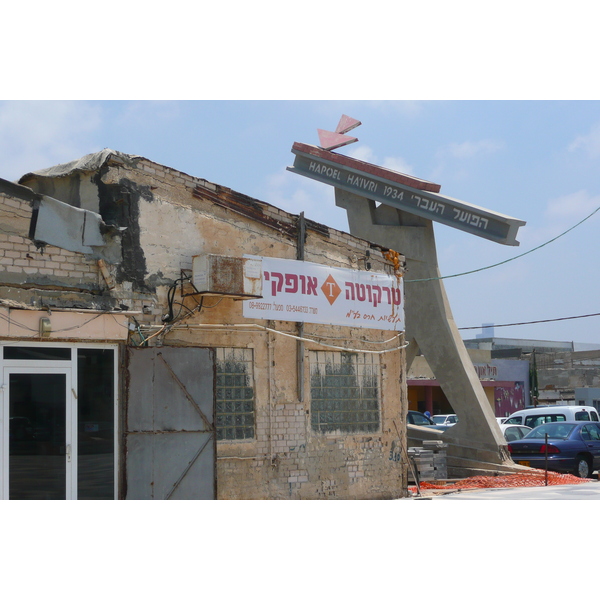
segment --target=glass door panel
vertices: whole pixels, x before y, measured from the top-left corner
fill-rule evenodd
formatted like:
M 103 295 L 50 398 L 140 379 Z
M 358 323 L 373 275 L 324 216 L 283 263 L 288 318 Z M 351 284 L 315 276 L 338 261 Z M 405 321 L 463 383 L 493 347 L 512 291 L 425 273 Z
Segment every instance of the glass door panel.
M 78 469 L 78 499 L 115 499 L 115 462 L 114 445 L 115 441 L 114 408 L 114 353 L 112 349 L 84 348 L 78 350 Z
M 67 436 L 66 391 L 67 377 L 65 373 L 18 373 L 12 372 L 9 376 L 9 498 L 22 500 L 65 499 L 67 487 L 67 461 L 71 461 L 69 440 L 71 436 Z

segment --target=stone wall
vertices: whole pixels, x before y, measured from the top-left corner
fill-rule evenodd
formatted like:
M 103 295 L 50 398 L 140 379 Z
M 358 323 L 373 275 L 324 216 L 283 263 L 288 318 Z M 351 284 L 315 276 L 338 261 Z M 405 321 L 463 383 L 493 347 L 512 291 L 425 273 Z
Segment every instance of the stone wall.
M 236 327 L 250 321 L 243 318 L 241 302 L 226 298 L 206 298 L 202 309 L 172 327 L 160 340 L 163 345 L 252 348 L 254 355 L 254 370 L 256 429 L 253 439 L 219 441 L 217 445 L 217 492 L 220 499 L 345 499 L 396 498 L 406 494 L 406 465 L 398 449 L 405 441 L 406 392 L 403 374 L 404 351 L 380 354 L 380 427 L 373 433 L 316 433 L 311 424 L 309 350 L 326 349 L 308 342 L 299 348 L 298 342 L 274 332 L 298 335 L 298 324 L 291 322 L 252 322 L 257 325 L 268 325 L 273 331 L 244 330 Z M 295 259 L 297 252 L 297 217 L 266 204 L 142 159 L 136 166 L 116 165 L 103 173 L 103 182 L 111 185 L 116 182 L 134 189 L 151 189 L 151 194 L 140 197 L 138 208 L 140 233 L 147 271 L 146 282 L 157 282 L 156 293 L 162 307 L 170 282 L 191 268 L 191 256 L 204 253 L 238 256 L 249 254 Z M 379 248 L 345 233 L 309 223 L 304 250 L 305 260 L 346 268 L 364 268 L 364 257 L 369 253 L 372 270 L 391 272 L 391 266 Z M 303 335 L 310 338 L 321 336 L 331 344 L 356 349 L 390 348 L 393 344 L 381 344 L 394 336 L 391 332 L 312 324 L 306 323 Z M 298 351 L 304 356 L 303 387 L 298 382 Z M 190 297 L 183 301 L 190 310 L 195 310 L 197 299 Z M 246 218 L 244 211 L 252 212 L 253 218 Z
M 70 196 L 57 200 L 74 201 L 90 210 L 96 205 L 105 223 L 128 228 L 123 237 L 123 262 L 104 266 L 81 255 L 47 245 L 41 250 L 26 238 L 30 205 L 1 196 L 5 211 L 17 212 L 22 222 L 12 230 L 1 230 L 0 282 L 6 286 L 8 275 L 20 277 L 13 285 L 15 295 L 31 303 L 50 293 L 56 305 L 74 293 L 91 308 L 102 298 L 114 306 L 136 312 L 128 343 L 186 347 L 249 348 L 253 351 L 255 434 L 251 439 L 222 440 L 217 443 L 217 490 L 219 499 L 359 499 L 396 498 L 407 494 L 407 466 L 399 449 L 406 443 L 406 388 L 403 349 L 379 355 L 378 385 L 379 421 L 376 432 L 317 432 L 312 425 L 309 351 L 329 349 L 312 342 L 300 342 L 280 334 L 299 335 L 298 323 L 253 321 L 243 318 L 241 302 L 227 297 L 198 298 L 178 280 L 190 273 L 193 255 L 205 253 L 239 256 L 250 254 L 296 259 L 298 217 L 232 191 L 144 159 L 122 160 L 116 155 L 98 172 L 78 174 L 79 192 L 75 193 L 72 186 L 51 186 L 57 194 L 68 187 Z M 392 273 L 392 265 L 383 257 L 382 249 L 350 235 L 308 221 L 305 245 L 305 260 L 350 269 L 364 269 L 367 254 L 373 270 Z M 306 323 L 301 335 L 353 351 L 389 349 L 402 342 L 392 332 Z M 22 183 L 37 191 L 49 188 L 30 176 Z M 177 317 L 165 323 L 171 293 Z

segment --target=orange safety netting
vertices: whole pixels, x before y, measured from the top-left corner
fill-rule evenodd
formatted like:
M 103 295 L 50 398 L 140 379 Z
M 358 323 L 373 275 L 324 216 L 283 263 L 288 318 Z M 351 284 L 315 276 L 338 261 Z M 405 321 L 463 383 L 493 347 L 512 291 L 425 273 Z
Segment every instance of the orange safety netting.
M 525 473 L 518 473 L 493 476 L 475 476 L 463 479 L 456 482 L 437 482 L 425 481 L 420 483 L 420 490 L 449 490 L 472 489 L 499 488 L 510 488 L 544 486 L 546 485 L 546 472 L 543 470 L 533 469 Z M 547 485 L 562 485 L 586 483 L 593 480 L 580 478 L 570 474 L 565 474 L 548 471 L 547 476 Z M 416 493 L 418 487 L 412 486 L 408 488 L 411 492 Z

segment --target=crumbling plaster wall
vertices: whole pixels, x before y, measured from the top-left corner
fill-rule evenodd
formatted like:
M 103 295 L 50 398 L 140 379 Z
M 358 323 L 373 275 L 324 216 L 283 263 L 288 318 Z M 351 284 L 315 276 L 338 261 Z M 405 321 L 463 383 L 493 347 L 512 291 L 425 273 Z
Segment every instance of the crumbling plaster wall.
M 406 384 L 403 369 L 405 362 L 403 349 L 380 355 L 380 431 L 368 434 L 318 434 L 311 429 L 308 350 L 322 348 L 311 343 L 304 343 L 304 395 L 299 397 L 297 341 L 263 330 L 226 330 L 223 325 L 250 322 L 242 317 L 242 303 L 228 298 L 208 298 L 200 310 L 151 343 L 180 346 L 253 348 L 254 356 L 256 434 L 252 440 L 217 442 L 217 486 L 219 498 L 360 498 L 395 498 L 407 493 L 407 467 L 400 450 L 406 442 Z M 263 221 L 248 218 L 211 200 L 221 190 L 218 186 L 142 159 L 133 164 L 110 160 L 99 172 L 78 175 L 79 189 L 63 185 L 72 201 L 76 197 L 81 206 L 91 210 L 95 202 L 105 223 L 129 228 L 123 238 L 123 263 L 108 266 L 117 284 L 113 292 L 126 306 L 142 310 L 137 320 L 141 327 L 161 328 L 167 309 L 167 291 L 184 269 L 191 269 L 193 255 L 204 253 L 238 256 L 250 254 L 296 259 L 297 247 L 296 231 L 297 217 L 261 202 Z M 374 271 L 392 270 L 378 249 L 347 234 L 329 228 L 307 228 L 305 259 L 338 267 L 364 268 L 367 251 Z M 382 342 L 394 336 L 391 332 L 305 324 L 304 336 L 324 335 L 333 344 L 356 349 L 374 349 L 364 340 Z M 279 331 L 298 334 L 297 323 L 255 321 Z M 191 296 L 183 301 L 192 310 L 199 300 Z M 206 328 L 212 324 L 219 326 L 215 331 Z
M 137 201 L 137 208 L 140 242 L 144 254 L 147 283 L 179 277 L 179 269 L 190 269 L 193 255 L 204 253 L 227 254 L 237 256 L 244 254 L 262 254 L 295 259 L 297 241 L 268 226 L 249 227 L 249 221 L 231 210 L 214 204 L 210 198 L 221 190 L 219 186 L 143 159 L 136 162 L 136 168 L 119 163 L 110 166 L 102 173 L 101 184 L 146 191 L 145 195 L 136 198 L 128 198 L 129 202 Z M 382 258 L 381 253 L 370 248 L 370 244 L 334 230 L 324 228 L 329 235 L 316 235 L 309 229 L 305 259 L 323 263 L 324 259 L 334 266 L 357 269 L 367 250 L 373 254 L 370 259 L 374 269 L 390 269 L 390 264 Z M 266 219 L 283 223 L 291 227 L 296 225 L 293 215 L 264 203 L 260 203 Z M 202 189 L 206 190 L 206 199 L 201 198 Z M 331 252 L 336 246 L 338 252 Z
M 95 258 L 48 244 L 38 245 L 28 237 L 33 210 L 31 202 L 0 192 L 0 296 L 4 301 L 34 308 L 72 308 L 102 310 L 120 310 L 124 307 L 142 312 L 144 306 L 157 304 L 153 295 L 133 293 L 132 286 L 126 282 L 111 289 L 110 284 L 103 275 L 99 262 Z
M 255 411 L 256 432 L 254 439 L 217 442 L 217 496 L 223 499 L 310 498 L 395 498 L 406 493 L 406 466 L 397 450 L 405 440 L 406 386 L 403 375 L 404 351 L 398 351 L 381 355 L 380 405 L 382 429 L 374 434 L 324 435 L 312 432 L 310 417 L 310 381 L 308 365 L 308 349 L 320 349 L 315 344 L 304 343 L 304 395 L 299 397 L 297 341 L 268 331 L 229 330 L 221 328 L 225 324 L 247 323 L 242 314 L 242 303 L 228 298 L 207 298 L 201 310 L 165 335 L 162 343 L 175 346 L 236 347 L 252 348 L 254 353 Z M 210 195 L 218 192 L 218 187 L 145 161 L 140 161 L 135 170 L 119 164 L 103 174 L 103 183 L 122 182 L 151 190 L 152 198 L 141 199 L 138 207 L 140 240 L 147 270 L 145 282 L 155 284 L 159 299 L 164 298 L 169 280 L 179 278 L 181 269 L 191 269 L 192 257 L 197 254 L 210 253 L 234 256 L 250 254 L 296 259 L 297 241 L 294 236 L 283 232 L 287 226 L 293 229 L 297 223 L 294 216 L 264 204 L 265 222 L 254 221 L 213 202 Z M 306 236 L 305 260 L 349 268 L 365 267 L 360 261 L 369 249 L 373 270 L 391 270 L 390 264 L 366 242 L 332 230 L 322 233 L 309 229 Z M 374 349 L 363 340 L 381 341 L 394 337 L 390 332 L 304 324 L 304 336 L 325 335 L 332 343 L 351 348 Z M 259 324 L 294 335 L 298 334 L 297 323 L 254 321 Z M 282 223 L 282 229 L 267 225 L 265 221 Z M 209 324 L 217 325 L 219 330 L 209 330 Z M 190 307 L 198 300 L 186 299 Z
M 32 213 L 31 202 L 0 193 L 0 282 L 3 299 L 25 304 L 40 308 L 47 306 L 55 307 L 68 305 L 78 301 L 80 305 L 94 300 L 104 287 L 97 261 L 88 258 L 84 255 L 48 245 L 38 247 L 28 236 Z

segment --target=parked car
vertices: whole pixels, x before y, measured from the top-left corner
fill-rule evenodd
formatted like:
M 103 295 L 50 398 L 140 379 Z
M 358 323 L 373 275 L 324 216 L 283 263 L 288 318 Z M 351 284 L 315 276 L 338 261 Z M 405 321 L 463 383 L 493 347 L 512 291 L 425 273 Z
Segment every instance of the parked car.
M 433 425 L 434 424 L 432 420 L 422 413 L 418 411 L 409 410 L 407 416 L 407 422 L 414 425 L 425 426 Z
M 507 442 L 515 441 L 521 439 L 530 432 L 532 428 L 525 426 L 521 425 L 505 424 L 500 424 L 500 428 Z
M 458 418 L 456 414 L 442 414 L 438 415 L 433 415 L 432 420 L 435 425 L 448 425 L 448 426 L 456 424 L 458 422 Z
M 572 473 L 582 478 L 589 478 L 593 471 L 600 467 L 600 424 L 589 421 L 563 421 L 546 423 L 533 429 L 522 439 L 508 444 L 508 449 L 515 463 L 544 470 L 547 456 L 547 465 L 549 470 L 561 472 Z M 546 434 L 549 439 L 546 443 Z
M 512 413 L 505 423 L 525 425 L 534 428 L 546 422 L 575 421 L 592 421 L 599 422 L 600 420 L 598 413 L 595 408 L 588 406 L 560 405 L 546 406 L 531 407 Z
M 496 417 L 496 419 L 499 425 L 503 424 L 507 419 L 508 417 L 504 416 L 506 417 Z

